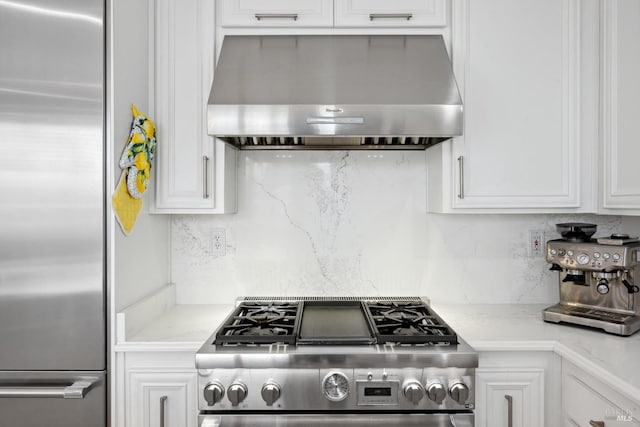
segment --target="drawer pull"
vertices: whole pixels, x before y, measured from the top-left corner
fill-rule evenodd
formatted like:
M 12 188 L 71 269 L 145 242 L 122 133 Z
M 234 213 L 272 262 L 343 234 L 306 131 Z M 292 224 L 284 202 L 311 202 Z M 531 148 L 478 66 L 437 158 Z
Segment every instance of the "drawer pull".
M 589 424 L 590 424 L 591 427 L 605 427 L 605 425 L 604 421 L 596 421 L 590 420 Z
M 508 395 L 505 395 L 505 399 L 507 400 L 507 426 L 509 427 L 513 427 L 513 400 L 512 396 Z
M 167 396 L 161 396 L 160 399 L 160 427 L 165 427 L 166 407 L 166 402 L 168 398 Z
M 290 19 L 296 22 L 298 18 L 298 14 L 256 14 L 254 15 L 256 19 L 256 20 L 260 21 L 266 19 Z
M 459 187 L 458 198 L 460 199 L 464 199 L 464 161 L 463 156 L 459 156 L 457 159 L 459 167 Z
M 207 156 L 203 156 L 203 198 L 208 200 L 209 196 L 209 178 L 208 173 L 209 165 L 209 157 Z
M 405 14 L 371 14 L 369 15 L 370 21 L 372 21 L 378 19 L 405 19 L 408 21 L 412 19 L 413 15 L 412 13 L 407 13 Z

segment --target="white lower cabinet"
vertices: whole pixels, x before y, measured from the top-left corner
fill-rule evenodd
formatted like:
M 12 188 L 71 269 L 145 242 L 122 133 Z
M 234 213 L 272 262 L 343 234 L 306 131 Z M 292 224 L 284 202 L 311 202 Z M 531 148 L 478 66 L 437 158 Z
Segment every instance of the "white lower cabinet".
M 591 427 L 640 427 L 640 404 L 626 398 L 596 379 L 591 375 L 567 361 L 562 360 L 562 396 L 564 425 L 568 426 Z
M 558 398 L 560 386 L 559 380 L 560 362 L 559 358 L 551 352 L 481 352 L 479 367 L 476 372 L 476 427 L 541 427 L 558 425 L 559 411 Z
M 126 397 L 125 410 L 125 427 L 197 427 L 197 375 L 194 365 L 194 353 L 127 353 L 125 357 L 125 393 Z
M 477 370 L 476 377 L 477 381 L 476 386 L 478 393 L 476 401 L 478 408 L 477 415 L 482 417 L 483 424 L 477 424 L 494 427 L 507 427 L 544 426 L 544 369 L 540 368 L 528 369 L 520 368 L 494 369 L 486 368 Z
M 196 377 L 195 372 L 163 372 L 154 371 L 150 372 L 129 372 L 130 410 L 127 425 L 146 427 L 183 427 L 196 426 L 196 409 L 192 406 L 195 401 Z

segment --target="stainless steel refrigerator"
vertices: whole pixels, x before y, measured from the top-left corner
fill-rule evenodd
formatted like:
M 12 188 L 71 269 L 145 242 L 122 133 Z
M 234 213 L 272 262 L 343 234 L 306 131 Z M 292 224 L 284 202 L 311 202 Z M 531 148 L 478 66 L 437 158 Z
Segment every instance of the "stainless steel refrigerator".
M 105 195 L 104 81 L 105 71 L 104 0 L 0 0 L 0 427 L 106 427 L 106 404 Z

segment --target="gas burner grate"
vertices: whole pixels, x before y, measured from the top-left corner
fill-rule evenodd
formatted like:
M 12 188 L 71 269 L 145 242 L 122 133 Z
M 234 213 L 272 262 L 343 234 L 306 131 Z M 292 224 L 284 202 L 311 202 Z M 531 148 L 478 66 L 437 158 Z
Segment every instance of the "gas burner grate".
M 298 327 L 298 322 L 301 303 L 252 302 L 242 302 L 225 321 L 216 334 L 215 345 L 246 344 L 256 344 L 273 343 L 294 344 Z
M 343 301 L 358 302 L 362 301 L 367 302 L 407 302 L 422 303 L 423 301 L 420 297 L 404 296 L 382 296 L 374 297 L 370 296 L 366 297 L 362 296 L 290 296 L 286 297 L 282 296 L 263 296 L 259 297 L 255 296 L 240 297 L 237 301 L 246 302 L 301 302 L 311 302 L 316 301 L 320 302 L 327 301 Z
M 457 337 L 450 327 L 423 303 L 403 302 L 371 302 L 365 304 L 373 323 L 378 343 L 415 344 L 422 344 L 431 343 L 444 345 L 457 344 Z

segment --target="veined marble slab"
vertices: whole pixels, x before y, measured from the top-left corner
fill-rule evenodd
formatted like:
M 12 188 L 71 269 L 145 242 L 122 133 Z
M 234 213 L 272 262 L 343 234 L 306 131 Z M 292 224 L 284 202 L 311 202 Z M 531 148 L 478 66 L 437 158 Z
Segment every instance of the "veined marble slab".
M 450 303 L 550 303 L 557 300 L 558 291 L 557 274 L 550 272 L 543 257 L 529 257 L 527 249 L 529 230 L 543 230 L 547 239 L 560 237 L 555 231 L 555 223 L 580 221 L 599 224 L 598 235 L 624 230 L 620 217 L 588 215 L 545 215 L 431 214 L 426 212 L 426 165 L 424 152 L 294 151 L 240 152 L 238 175 L 238 213 L 231 215 L 174 215 L 171 222 L 171 276 L 177 285 L 177 303 L 232 304 L 238 295 L 340 295 L 427 295 L 434 301 Z M 212 232 L 215 228 L 226 231 L 225 256 L 213 250 Z

